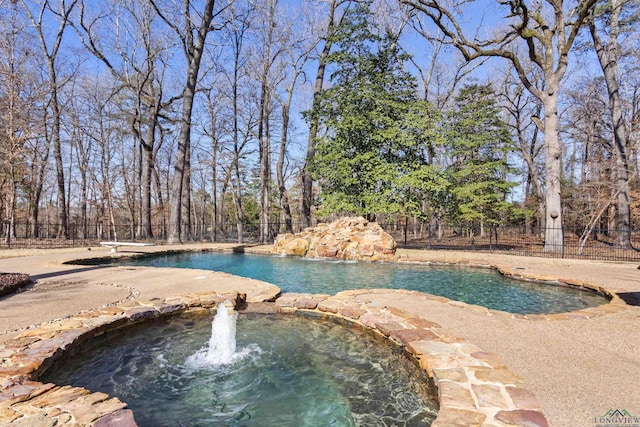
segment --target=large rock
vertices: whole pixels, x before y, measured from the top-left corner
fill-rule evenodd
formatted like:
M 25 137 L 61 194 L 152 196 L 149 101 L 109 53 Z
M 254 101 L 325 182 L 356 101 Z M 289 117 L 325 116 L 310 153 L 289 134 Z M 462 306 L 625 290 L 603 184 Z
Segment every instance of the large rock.
M 310 227 L 295 235 L 290 233 L 278 235 L 275 240 L 272 252 L 277 254 L 292 255 L 310 258 L 331 258 L 343 260 L 356 260 L 377 261 L 393 259 L 397 246 L 395 240 L 376 223 L 361 217 L 347 217 L 335 221 L 329 224 L 320 224 L 315 227 Z

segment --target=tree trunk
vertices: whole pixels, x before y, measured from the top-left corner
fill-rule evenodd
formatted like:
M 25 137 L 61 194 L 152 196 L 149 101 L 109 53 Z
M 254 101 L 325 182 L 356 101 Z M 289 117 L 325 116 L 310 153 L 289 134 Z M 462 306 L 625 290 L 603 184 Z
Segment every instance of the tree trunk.
M 182 194 L 181 201 L 182 199 L 181 210 L 182 210 L 181 217 L 182 222 L 181 229 L 181 242 L 193 240 L 192 227 L 192 220 L 191 179 L 191 149 L 190 136 L 189 138 L 185 152 L 184 170 L 183 177 Z
M 292 90 L 290 90 L 288 97 L 287 102 L 282 105 L 282 130 L 280 147 L 278 161 L 276 167 L 276 172 L 277 178 L 279 203 L 285 224 L 286 232 L 292 233 L 293 231 L 291 211 L 285 183 L 284 170 L 284 166 L 288 140 L 289 112 Z
M 269 103 L 267 83 L 266 81 L 268 70 L 266 64 L 263 75 L 260 105 L 260 114 L 258 124 L 259 156 L 260 160 L 260 242 L 264 244 L 268 243 L 270 215 L 269 216 L 270 204 L 271 169 L 270 162 L 270 135 L 268 134 L 269 108 L 267 105 Z M 267 55 L 269 55 L 270 46 L 267 46 Z M 266 62 L 270 62 L 268 58 Z
M 605 78 L 609 99 L 609 107 L 613 129 L 614 143 L 615 173 L 615 188 L 618 192 L 616 211 L 616 227 L 617 231 L 616 246 L 625 249 L 631 248 L 630 231 L 630 191 L 629 182 L 628 141 L 627 131 L 623 116 L 618 77 L 618 44 L 617 39 L 619 32 L 619 19 L 623 2 L 619 0 L 612 0 L 609 21 L 610 28 L 609 35 L 609 42 L 605 45 L 601 40 L 593 18 L 589 23 L 589 28 L 597 55 Z
M 48 157 L 48 149 L 47 153 L 44 158 L 42 163 L 38 165 L 38 169 L 37 176 L 35 184 L 35 188 L 33 192 L 32 205 L 30 211 L 31 223 L 32 229 L 32 233 L 31 233 L 33 237 L 39 237 L 39 204 L 42 194 L 44 182 L 44 178 L 45 174 Z
M 141 211 L 142 209 L 141 226 L 141 238 L 145 239 L 149 239 L 153 238 L 153 232 L 151 218 L 151 188 L 153 169 L 153 150 L 148 149 L 145 145 L 143 152 L 143 160 L 142 183 L 141 181 L 142 190 Z
M 38 171 L 33 170 L 34 176 L 34 184 L 31 190 L 32 197 L 30 197 L 30 208 L 31 236 L 36 238 L 40 236 L 39 226 L 40 222 L 39 211 L 39 205 L 42 195 L 45 179 L 45 175 L 48 163 L 50 149 L 50 141 L 45 137 L 46 143 L 42 157 L 40 155 L 36 150 L 33 157 L 33 162 Z
M 219 202 L 218 189 L 218 150 L 217 127 L 217 113 L 211 101 L 211 94 L 209 94 L 209 109 L 211 124 L 211 152 L 212 158 L 211 181 L 212 194 L 211 229 L 211 241 L 216 242 L 218 238 L 220 222 L 219 223 L 218 206 Z
M 158 201 L 157 200 L 157 205 L 158 209 L 161 214 L 161 226 L 160 230 L 162 238 L 166 238 L 167 234 L 167 230 L 166 225 L 167 221 L 166 214 L 166 210 L 164 204 L 164 199 L 162 189 L 162 183 L 156 167 L 154 166 L 152 169 L 152 174 L 154 179 L 156 196 Z
M 232 197 L 234 205 L 236 223 L 237 239 L 237 243 L 243 243 L 243 238 L 244 230 L 243 226 L 244 216 L 242 202 L 241 179 L 240 167 L 239 163 L 246 140 L 242 142 L 240 140 L 239 117 L 239 92 L 241 64 L 241 60 L 243 52 L 242 48 L 244 40 L 244 35 L 248 28 L 248 19 L 241 19 L 239 23 L 243 24 L 234 30 L 233 35 L 233 41 L 234 63 L 232 83 L 233 125 L 233 158 L 230 167 L 230 172 L 232 191 Z
M 189 73 L 189 78 L 184 93 L 180 132 L 178 142 L 178 146 L 174 168 L 174 174 L 171 186 L 170 213 L 168 243 L 174 244 L 182 243 L 182 228 L 183 222 L 182 218 L 183 208 L 183 191 L 186 163 L 186 152 L 189 147 L 188 141 L 190 140 L 190 125 L 192 108 L 195 91 L 195 82 L 191 81 L 191 73 Z
M 141 202 L 141 236 L 144 240 L 153 238 L 152 217 L 151 201 L 152 197 L 152 179 L 155 160 L 154 152 L 155 140 L 155 133 L 158 122 L 160 98 L 159 97 L 153 100 L 155 104 L 151 108 L 149 115 L 149 121 L 146 138 L 140 141 L 142 146 L 142 168 L 141 185 L 142 189 Z
M 113 201 L 111 189 L 110 158 L 109 146 L 102 145 L 102 164 L 101 166 L 103 178 L 102 189 L 103 196 L 106 200 L 109 225 L 109 240 L 118 240 L 117 230 L 115 224 L 115 218 L 113 206 Z M 101 142 L 106 143 L 104 137 Z
M 562 148 L 559 136 L 558 127 L 557 90 L 559 86 L 548 80 L 547 83 L 549 88 L 543 99 L 544 109 L 544 129 L 545 159 L 545 195 L 546 207 L 545 222 L 546 226 L 544 252 L 562 253 L 563 247 L 563 241 L 561 195 Z
M 11 194 L 9 202 L 8 211 L 8 227 L 7 232 L 5 237 L 7 245 L 10 247 L 12 237 L 15 238 L 15 216 L 17 197 L 17 181 L 16 177 L 15 166 L 12 161 L 9 162 L 10 188 Z
M 275 24 L 275 15 L 277 0 L 271 0 L 269 3 L 268 17 L 266 23 L 267 31 L 264 49 L 264 57 L 262 66 L 260 103 L 259 107 L 258 130 L 260 169 L 260 243 L 267 244 L 270 236 L 270 204 L 271 182 L 271 154 L 269 125 L 271 108 L 271 98 L 270 93 L 272 89 L 269 85 L 268 79 L 270 71 L 271 65 L 278 54 L 277 51 L 272 59 L 272 48 Z
M 88 179 L 87 181 L 88 166 L 83 159 L 82 163 L 83 165 L 80 172 L 81 172 L 81 231 L 83 240 L 88 238 L 88 211 L 87 213 L 88 205 Z
M 235 179 L 232 180 L 232 195 L 234 203 L 236 221 L 237 235 L 237 242 L 242 245 L 243 241 L 243 220 L 242 199 L 239 163 L 238 157 L 236 157 L 232 166 L 234 171 Z
M 58 237 L 69 239 L 67 211 L 67 207 L 64 170 L 61 145 L 61 114 L 58 96 L 56 73 L 53 61 L 53 59 L 49 58 L 49 71 L 51 82 L 51 97 L 52 121 L 53 152 L 56 168 L 56 178 L 58 198 Z
M 270 208 L 271 186 L 271 172 L 270 149 L 270 139 L 269 135 L 264 135 L 263 138 L 264 142 L 261 144 L 262 150 L 264 153 L 260 168 L 261 184 L 261 206 L 260 221 L 261 223 L 260 238 L 261 243 L 265 244 L 269 243 L 270 235 Z
M 215 243 L 218 239 L 219 230 L 218 209 L 219 198 L 217 192 L 218 179 L 217 178 L 217 168 L 216 164 L 217 160 L 214 153 L 213 165 L 212 170 L 212 202 L 211 221 L 212 219 L 211 228 L 211 241 Z
M 188 164 L 189 158 L 192 113 L 200 65 L 207 35 L 210 31 L 210 25 L 213 18 L 213 11 L 216 0 L 207 0 L 205 6 L 195 42 L 194 43 L 191 25 L 191 18 L 189 14 L 189 2 L 187 2 L 184 11 L 186 22 L 185 35 L 180 34 L 184 46 L 187 63 L 187 77 L 182 95 L 182 107 L 180 131 L 178 139 L 178 146 L 171 189 L 172 196 L 170 205 L 169 235 L 167 240 L 169 244 L 182 243 L 184 218 L 183 217 L 183 206 L 185 198 L 190 199 L 190 194 L 185 194 L 185 180 L 189 179 L 188 172 L 190 165 Z M 174 28 L 174 23 L 164 17 L 156 5 L 152 3 L 157 11 L 168 24 Z
M 44 57 L 46 58 L 49 81 L 49 91 L 52 116 L 52 127 L 53 151 L 56 168 L 56 177 L 58 204 L 58 237 L 69 239 L 68 220 L 68 211 L 65 186 L 64 169 L 61 144 L 61 107 L 58 97 L 60 86 L 57 78 L 56 59 L 70 15 L 78 0 L 72 0 L 68 5 L 61 1 L 62 10 L 58 11 L 51 10 L 55 17 L 60 19 L 55 38 L 50 50 L 44 34 L 44 20 L 45 10 L 50 6 L 48 2 L 43 2 L 37 18 L 23 0 L 22 4 L 30 19 L 36 29 Z
M 311 226 L 311 210 L 313 203 L 313 180 L 311 174 L 311 164 L 315 155 L 316 144 L 319 128 L 319 119 L 315 117 L 311 117 L 310 121 L 306 155 L 302 175 L 301 224 L 303 228 Z M 335 31 L 335 15 L 338 4 L 337 0 L 331 0 L 329 4 L 329 20 L 326 32 L 325 44 L 318 60 L 318 66 L 313 93 L 313 108 L 319 103 L 322 92 L 327 61 L 332 45 L 332 38 Z

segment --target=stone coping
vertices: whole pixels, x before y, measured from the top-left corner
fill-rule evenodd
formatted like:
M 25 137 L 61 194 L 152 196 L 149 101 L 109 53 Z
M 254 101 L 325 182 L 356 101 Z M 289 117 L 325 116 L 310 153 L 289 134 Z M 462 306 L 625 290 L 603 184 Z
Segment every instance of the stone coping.
M 285 314 L 300 314 L 342 321 L 386 337 L 413 357 L 433 381 L 438 393 L 439 411 L 433 426 L 439 427 L 455 425 L 474 426 L 548 426 L 547 421 L 534 395 L 527 389 L 523 380 L 508 369 L 499 358 L 462 339 L 441 333 L 437 324 L 400 310 L 366 301 L 366 294 L 391 291 L 383 290 L 340 291 L 337 295 L 283 294 L 273 303 L 268 303 L 274 312 Z M 202 293 L 144 301 L 129 301 L 112 306 L 87 311 L 26 330 L 0 344 L 0 425 L 14 426 L 136 426 L 133 412 L 118 398 L 76 387 L 40 383 L 38 379 L 52 364 L 67 352 L 81 351 L 81 345 L 96 336 L 153 318 L 203 310 L 209 311 L 225 300 L 232 300 L 241 310 L 245 297 L 241 294 Z M 411 291 L 393 290 L 400 293 L 415 293 Z
M 130 301 L 87 311 L 61 319 L 55 320 L 26 330 L 0 343 L 0 426 L 86 426 L 105 427 L 109 426 L 130 427 L 136 426 L 132 411 L 127 408 L 127 404 L 114 397 L 99 392 L 93 393 L 83 388 L 40 383 L 36 380 L 66 352 L 81 351 L 81 345 L 94 337 L 150 319 L 196 310 L 209 309 L 229 299 L 237 305 L 244 303 L 246 296 L 239 294 L 217 294 L 210 291 L 189 295 L 143 301 Z
M 504 276 L 514 280 L 580 289 L 586 292 L 593 292 L 601 295 L 610 302 L 597 306 L 566 312 L 550 314 L 518 314 L 489 308 L 426 293 L 420 293 L 429 299 L 454 306 L 465 308 L 476 312 L 525 320 L 559 320 L 588 319 L 618 312 L 628 308 L 627 303 L 616 293 L 623 290 L 610 288 L 597 283 L 571 278 L 546 275 L 531 274 L 522 269 L 515 268 L 497 264 L 474 262 L 466 259 L 448 260 L 441 260 L 414 258 L 406 254 L 400 254 L 392 261 L 383 261 L 406 264 L 465 267 L 474 268 L 491 269 Z M 196 249 L 176 249 L 155 251 L 147 253 L 119 254 L 115 257 L 108 254 L 63 262 L 66 264 L 75 264 L 84 265 L 104 261 L 117 262 L 124 257 L 139 258 L 164 254 L 174 254 L 188 252 L 212 252 L 229 253 L 237 251 L 234 246 L 220 248 Z M 271 252 L 271 246 L 243 246 L 241 251 L 252 254 L 270 256 L 277 256 Z M 376 261 L 358 261 L 362 262 L 378 262 Z
M 396 256 L 393 261 L 384 261 L 406 264 L 464 267 L 490 269 L 510 279 L 555 286 L 565 286 L 599 294 L 610 301 L 606 304 L 567 312 L 548 314 L 521 314 L 502 311 L 426 293 L 420 293 L 427 299 L 485 314 L 503 316 L 516 319 L 540 321 L 559 320 L 588 319 L 614 313 L 625 310 L 630 306 L 616 294 L 620 290 L 607 287 L 597 283 L 571 278 L 546 275 L 531 274 L 522 269 L 515 268 L 497 264 L 474 262 L 467 259 L 447 260 L 441 260 L 414 258 L 404 253 Z M 150 256 L 161 254 L 172 254 L 184 252 L 221 252 L 228 253 L 233 252 L 237 249 L 231 247 L 212 249 L 178 249 L 149 253 L 128 254 L 123 256 L 132 258 Z M 268 256 L 278 256 L 271 252 L 271 246 L 250 246 L 242 248 L 243 252 Z M 80 260 L 80 263 L 95 262 L 107 259 L 117 262 L 121 257 L 109 257 L 109 253 L 101 256 Z M 73 264 L 79 261 L 69 261 L 65 264 Z
M 586 292 L 594 292 L 609 300 L 609 302 L 595 307 L 590 307 L 569 312 L 550 314 L 520 314 L 497 310 L 478 305 L 469 304 L 464 302 L 426 293 L 421 293 L 425 298 L 482 313 L 526 320 L 557 320 L 588 319 L 621 311 L 628 308 L 627 303 L 616 293 L 623 290 L 609 288 L 597 283 L 572 278 L 543 275 L 531 274 L 522 269 L 514 268 L 498 264 L 474 262 L 467 259 L 445 260 L 423 259 L 405 254 L 396 255 L 394 262 L 406 264 L 445 266 L 454 266 L 487 269 L 491 269 L 504 276 L 516 280 L 550 285 L 570 287 L 582 290 Z M 263 255 L 274 255 L 269 252 L 270 247 L 246 248 L 246 252 Z

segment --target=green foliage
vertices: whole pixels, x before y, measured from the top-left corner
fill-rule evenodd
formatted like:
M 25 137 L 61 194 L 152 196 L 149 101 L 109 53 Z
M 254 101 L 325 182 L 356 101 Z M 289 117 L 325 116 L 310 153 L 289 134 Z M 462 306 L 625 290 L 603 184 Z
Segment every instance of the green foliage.
M 318 142 L 312 170 L 321 187 L 319 216 L 335 213 L 356 213 L 364 215 L 389 214 L 413 215 L 424 218 L 444 214 L 461 221 L 495 223 L 506 217 L 512 206 L 505 199 L 512 186 L 507 180 L 507 155 L 511 146 L 507 126 L 501 119 L 495 96 L 489 86 L 472 85 L 463 88 L 456 99 L 456 111 L 444 116 L 429 103 L 417 98 L 414 79 L 401 67 L 407 56 L 399 51 L 393 39 L 372 34 L 368 26 L 369 10 L 360 3 L 348 12 L 333 41 L 336 51 L 330 54 L 331 84 L 309 115 L 319 119 L 327 132 Z
M 506 180 L 508 170 L 507 155 L 511 149 L 510 139 L 506 123 L 500 117 L 500 112 L 491 86 L 470 85 L 464 87 L 456 98 L 456 110 L 448 115 L 448 139 L 451 151 L 451 164 L 449 172 L 452 193 L 456 200 L 457 215 L 461 220 L 471 222 L 476 221 L 494 223 L 499 223 L 512 207 L 506 200 L 506 196 L 514 185 Z
M 320 215 L 335 212 L 349 212 L 368 214 L 405 212 L 418 206 L 412 188 L 418 183 L 420 174 L 426 174 L 426 158 L 438 138 L 434 128 L 439 116 L 429 103 L 417 100 L 414 79 L 401 68 L 406 55 L 399 51 L 393 39 L 372 34 L 368 26 L 369 12 L 366 5 L 359 4 L 347 13 L 333 40 L 336 51 L 329 56 L 329 65 L 335 70 L 331 76 L 332 87 L 326 90 L 311 114 L 320 119 L 327 131 L 326 136 L 319 140 L 312 170 L 322 187 Z

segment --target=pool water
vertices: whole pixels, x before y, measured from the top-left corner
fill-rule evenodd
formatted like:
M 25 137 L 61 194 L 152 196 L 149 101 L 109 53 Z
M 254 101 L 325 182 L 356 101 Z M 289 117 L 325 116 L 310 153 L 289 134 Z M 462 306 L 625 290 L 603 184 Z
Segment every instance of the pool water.
M 413 290 L 502 311 L 523 314 L 545 314 L 567 312 L 608 303 L 607 299 L 597 293 L 561 286 L 518 281 L 504 277 L 495 271 L 476 268 L 448 267 L 393 263 L 347 262 L 235 253 L 197 252 L 176 253 L 126 260 L 127 265 L 138 265 L 201 269 L 219 271 L 264 281 L 277 285 L 285 292 L 331 294 L 350 289 L 388 288 Z
M 206 345 L 211 333 L 211 317 L 184 317 L 148 322 L 90 342 L 92 350 L 60 361 L 43 376 L 43 381 L 78 386 L 116 396 L 128 404 L 140 426 L 329 426 L 430 426 L 437 413 L 437 400 L 432 388 L 428 388 L 423 372 L 393 348 L 363 332 L 332 323 L 307 318 L 243 314 L 237 320 L 237 353 L 242 355 L 231 364 L 196 368 L 188 364 L 189 357 Z

